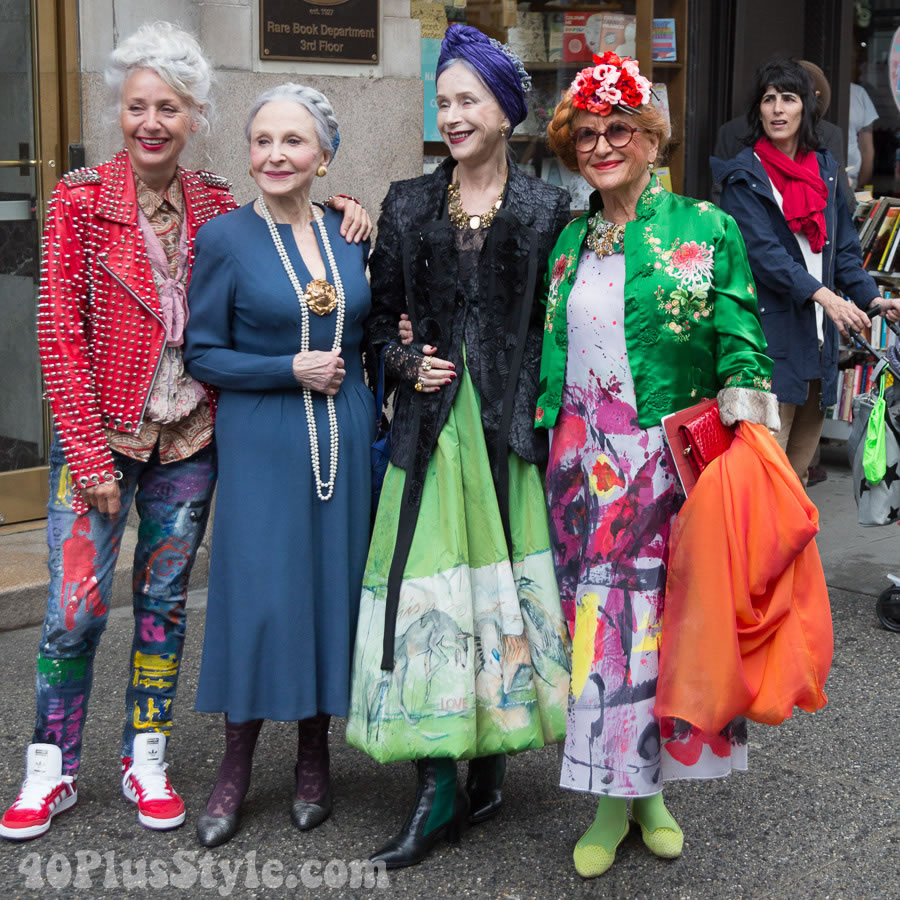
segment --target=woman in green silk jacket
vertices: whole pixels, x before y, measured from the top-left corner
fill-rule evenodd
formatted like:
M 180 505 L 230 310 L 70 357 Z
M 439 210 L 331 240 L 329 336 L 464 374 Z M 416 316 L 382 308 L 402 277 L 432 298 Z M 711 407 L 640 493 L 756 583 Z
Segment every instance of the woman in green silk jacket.
M 772 366 L 761 357 L 765 348 L 745 246 L 735 221 L 712 204 L 669 193 L 652 174 L 638 201 L 635 218 L 626 223 L 624 237 L 625 284 L 624 335 L 636 395 L 638 420 L 642 429 L 659 425 L 661 418 L 732 387 L 751 388 L 755 393 L 725 394 L 734 403 L 754 405 L 762 420 L 772 411 L 760 406 L 759 391 L 769 392 Z M 551 428 L 556 422 L 565 385 L 568 340 L 567 306 L 592 218 L 602 214 L 602 194 L 593 193 L 589 212 L 572 221 L 560 236 L 552 254 L 536 425 Z M 749 416 L 731 416 L 732 422 Z
M 659 857 L 679 856 L 684 834 L 662 801 L 662 785 L 667 779 L 720 777 L 746 765 L 746 727 L 743 719 L 731 723 L 721 734 L 705 734 L 683 722 L 657 719 L 654 713 L 660 634 L 670 530 L 684 497 L 659 423 L 663 416 L 717 396 L 723 423 L 745 420 L 778 427 L 777 405 L 745 247 L 735 222 L 714 205 L 667 193 L 651 170 L 667 141 L 667 121 L 650 103 L 650 85 L 633 61 L 608 53 L 578 74 L 549 127 L 550 144 L 566 166 L 581 173 L 595 189 L 589 212 L 568 225 L 551 253 L 537 426 L 552 429 L 547 484 L 551 542 L 561 597 L 573 640 L 573 661 L 561 786 L 600 795 L 596 819 L 574 847 L 575 869 L 584 877 L 598 876 L 612 865 L 617 847 L 628 831 L 628 800 L 647 847 Z

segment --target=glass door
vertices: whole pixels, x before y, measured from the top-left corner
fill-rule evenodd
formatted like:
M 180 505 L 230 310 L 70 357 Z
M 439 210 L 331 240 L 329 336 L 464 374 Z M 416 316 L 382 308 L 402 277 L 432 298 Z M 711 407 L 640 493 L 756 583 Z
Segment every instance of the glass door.
M 58 13 L 67 6 L 41 0 L 14 0 L 0 4 L 0 30 L 4 52 L 0 56 L 0 526 L 44 517 L 47 495 L 48 411 L 44 399 L 36 335 L 36 318 L 41 253 L 40 236 L 46 198 L 61 171 L 57 164 L 63 118 L 59 75 L 61 56 L 57 27 L 62 20 Z

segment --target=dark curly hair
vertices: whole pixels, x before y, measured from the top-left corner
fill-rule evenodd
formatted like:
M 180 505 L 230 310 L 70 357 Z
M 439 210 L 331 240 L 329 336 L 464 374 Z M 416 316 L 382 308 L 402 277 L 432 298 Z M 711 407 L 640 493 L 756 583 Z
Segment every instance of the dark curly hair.
M 818 118 L 817 100 L 812 82 L 806 70 L 797 61 L 790 59 L 779 59 L 764 64 L 758 68 L 755 74 L 755 83 L 753 95 L 747 113 L 748 133 L 744 140 L 746 144 L 753 146 L 765 134 L 760 113 L 760 104 L 766 92 L 770 86 L 780 93 L 794 93 L 802 100 L 803 112 L 798 133 L 799 149 L 804 152 L 816 151 L 820 143 L 816 133 Z
M 579 113 L 584 111 L 573 105 L 571 97 L 567 95 L 557 106 L 547 132 L 547 142 L 551 150 L 569 170 L 575 172 L 579 171 L 577 154 L 574 143 L 575 122 Z M 664 114 L 651 104 L 646 104 L 636 113 L 630 116 L 629 120 L 636 126 L 653 135 L 658 139 L 658 160 L 662 159 L 669 142 L 668 123 Z

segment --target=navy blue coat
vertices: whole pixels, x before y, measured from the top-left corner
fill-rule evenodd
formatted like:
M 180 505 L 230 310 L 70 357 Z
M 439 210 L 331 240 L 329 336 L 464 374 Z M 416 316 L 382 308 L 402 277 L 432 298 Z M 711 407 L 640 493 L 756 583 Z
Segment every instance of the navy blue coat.
M 837 397 L 838 330 L 826 314 L 824 321 L 824 343 L 820 351 L 817 335 L 814 303 L 810 296 L 823 285 L 834 291 L 836 286 L 864 311 L 880 293 L 872 277 L 863 268 L 859 242 L 847 205 L 840 199 L 835 158 L 825 150 L 817 153 L 820 172 L 829 192 L 825 214 L 827 238 L 823 251 L 823 273 L 821 282 L 808 273 L 799 245 L 775 199 L 768 176 L 750 146 L 730 160 L 711 159 L 713 178 L 722 185 L 721 207 L 736 219 L 745 242 L 757 290 L 759 310 L 769 353 L 774 362 L 773 391 L 781 402 L 801 405 L 806 401 L 809 380 L 822 379 L 822 408 L 835 404 Z

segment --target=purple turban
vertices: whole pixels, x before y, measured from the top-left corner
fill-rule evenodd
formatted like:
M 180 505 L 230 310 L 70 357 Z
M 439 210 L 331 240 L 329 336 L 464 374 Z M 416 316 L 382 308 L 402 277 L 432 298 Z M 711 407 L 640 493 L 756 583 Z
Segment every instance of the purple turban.
M 487 36 L 474 27 L 451 23 L 442 42 L 436 73 L 436 79 L 447 66 L 456 60 L 464 60 L 474 67 L 495 97 L 514 128 L 527 117 L 525 91 L 530 89 L 531 81 L 521 61 L 509 47 Z

